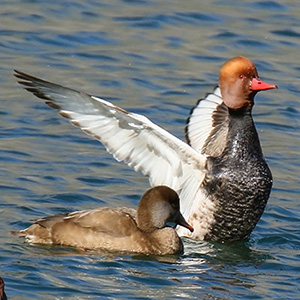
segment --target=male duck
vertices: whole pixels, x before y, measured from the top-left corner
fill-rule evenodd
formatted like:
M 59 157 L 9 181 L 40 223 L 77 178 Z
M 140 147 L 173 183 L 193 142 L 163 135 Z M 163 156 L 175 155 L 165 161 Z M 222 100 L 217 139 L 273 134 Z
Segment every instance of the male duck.
M 167 185 L 179 193 L 183 215 L 195 230 L 191 232 L 185 228 L 178 227 L 179 235 L 199 239 L 218 241 L 233 241 L 248 238 L 264 211 L 272 186 L 272 175 L 263 156 L 259 140 L 251 114 L 255 96 L 258 91 L 277 88 L 260 80 L 255 65 L 246 57 L 235 57 L 224 64 L 220 70 L 219 85 L 213 92 L 198 102 L 187 121 L 186 132 L 187 143 L 180 140 L 152 122 L 144 116 L 129 112 L 102 99 L 37 78 L 16 70 L 15 76 L 20 79 L 19 83 L 39 98 L 45 99 L 48 105 L 59 110 L 59 113 L 88 134 L 102 142 L 107 149 L 119 161 L 123 161 L 130 166 L 148 176 L 152 186 Z

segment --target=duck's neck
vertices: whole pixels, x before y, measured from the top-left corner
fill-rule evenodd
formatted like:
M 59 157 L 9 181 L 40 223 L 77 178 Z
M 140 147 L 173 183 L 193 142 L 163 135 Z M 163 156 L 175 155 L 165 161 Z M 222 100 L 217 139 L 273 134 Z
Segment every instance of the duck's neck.
M 249 156 L 256 157 L 262 157 L 262 152 L 257 132 L 254 125 L 251 113 L 251 109 L 252 108 L 248 107 L 244 109 L 237 111 L 229 109 L 230 119 L 229 129 L 228 133 L 227 142 L 223 155 L 227 156 L 227 159 L 232 160 L 237 160 L 242 163 L 248 161 Z

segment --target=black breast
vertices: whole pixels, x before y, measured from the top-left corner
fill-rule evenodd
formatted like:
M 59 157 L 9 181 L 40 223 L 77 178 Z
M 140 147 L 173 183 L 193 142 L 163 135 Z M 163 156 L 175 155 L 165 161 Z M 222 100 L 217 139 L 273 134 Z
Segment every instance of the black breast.
M 210 198 L 216 205 L 217 209 L 214 215 L 215 222 L 210 231 L 204 238 L 208 240 L 221 241 L 233 241 L 248 238 L 261 216 L 268 200 L 272 185 L 272 174 L 266 162 L 263 157 L 257 133 L 251 115 L 251 111 L 239 113 L 230 112 L 231 117 L 229 127 L 226 146 L 222 154 L 217 157 L 210 157 L 208 160 L 208 172 L 204 182 L 204 187 L 210 196 Z

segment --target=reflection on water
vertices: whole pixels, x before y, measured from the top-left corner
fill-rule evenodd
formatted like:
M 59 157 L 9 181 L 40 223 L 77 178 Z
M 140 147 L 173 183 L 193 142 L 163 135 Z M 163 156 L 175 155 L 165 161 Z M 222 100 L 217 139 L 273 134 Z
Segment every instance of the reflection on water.
M 80 1 L 76 0 L 56 1 L 12 1 L 0 2 L 1 25 L 0 30 L 1 83 L 0 130 L 1 134 L 0 165 L 1 269 L 9 299 L 187 299 L 296 299 L 300 291 L 297 282 L 299 275 L 299 226 L 295 226 L 300 217 L 299 198 L 300 111 L 299 102 L 299 34 L 297 30 L 299 21 L 300 5 L 297 1 L 221 1 L 151 1 Z M 31 220 L 58 213 L 104 206 L 123 206 L 136 207 L 141 196 L 149 186 L 147 179 L 112 158 L 99 143 L 90 139 L 20 88 L 11 74 L 13 68 L 100 96 L 126 109 L 145 115 L 180 138 L 184 138 L 185 121 L 196 100 L 212 90 L 217 81 L 219 68 L 224 61 L 236 55 L 243 55 L 252 59 L 257 66 L 261 78 L 267 82 L 278 84 L 280 90 L 257 95 L 254 116 L 264 153 L 274 176 L 274 187 L 265 213 L 247 242 L 225 245 L 184 239 L 185 253 L 180 256 L 162 257 L 84 252 L 72 248 L 31 246 L 8 233 L 13 230 L 20 230 L 30 225 Z
M 200 258 L 205 259 L 207 263 L 216 266 L 219 264 L 222 266 L 228 264 L 233 266 L 244 265 L 242 266 L 251 265 L 257 265 L 272 257 L 267 252 L 259 251 L 251 249 L 251 242 L 237 242 L 230 244 L 222 244 L 207 242 L 197 241 L 193 241 L 189 240 L 186 244 L 185 255 L 196 258 Z

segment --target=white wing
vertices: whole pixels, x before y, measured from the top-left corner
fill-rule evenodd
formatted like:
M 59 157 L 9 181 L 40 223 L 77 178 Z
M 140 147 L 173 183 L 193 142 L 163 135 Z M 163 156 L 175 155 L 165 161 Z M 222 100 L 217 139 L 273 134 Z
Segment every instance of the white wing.
M 181 209 L 184 216 L 188 219 L 193 202 L 205 175 L 206 157 L 195 150 L 187 144 L 153 123 L 145 117 L 141 115 L 130 113 L 119 107 L 99 98 L 39 79 L 16 70 L 15 76 L 22 80 L 18 82 L 25 85 L 26 89 L 38 97 L 46 100 L 47 104 L 52 107 L 58 109 L 61 115 L 69 119 L 75 125 L 79 127 L 88 134 L 102 142 L 109 152 L 113 154 L 118 161 L 123 161 L 130 166 L 148 176 L 152 186 L 163 184 L 171 187 L 179 193 L 181 201 Z
M 192 147 L 201 153 L 215 156 L 206 149 L 206 145 L 209 141 L 213 140 L 212 135 L 220 129 L 223 131 L 221 135 L 225 137 L 227 128 L 226 124 L 226 118 L 228 114 L 227 108 L 224 104 L 222 107 L 223 100 L 220 92 L 220 88 L 216 87 L 213 93 L 208 94 L 204 99 L 201 99 L 193 109 L 187 123 L 186 130 L 186 136 L 189 143 Z M 212 151 L 215 151 L 217 146 L 218 146 L 218 142 L 214 141 L 214 146 Z

